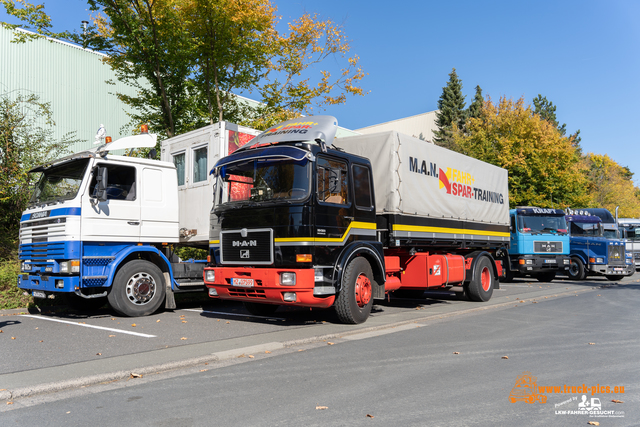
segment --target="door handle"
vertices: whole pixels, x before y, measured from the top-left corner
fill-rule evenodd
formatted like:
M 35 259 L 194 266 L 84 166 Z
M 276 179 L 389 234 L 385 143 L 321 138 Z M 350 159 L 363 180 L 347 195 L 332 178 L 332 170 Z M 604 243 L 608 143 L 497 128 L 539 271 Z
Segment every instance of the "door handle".
M 128 221 L 128 224 L 131 225 L 138 225 L 141 223 L 138 221 Z

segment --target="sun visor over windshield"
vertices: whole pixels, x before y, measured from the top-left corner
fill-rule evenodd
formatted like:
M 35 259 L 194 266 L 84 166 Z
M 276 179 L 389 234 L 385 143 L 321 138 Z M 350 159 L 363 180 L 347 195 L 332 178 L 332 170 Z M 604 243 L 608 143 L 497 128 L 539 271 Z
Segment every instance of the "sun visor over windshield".
M 233 154 L 219 160 L 210 172 L 210 176 L 219 167 L 228 164 L 240 161 L 244 161 L 258 159 L 287 159 L 296 161 L 300 161 L 311 155 L 311 153 L 305 150 L 296 147 L 288 146 L 281 146 L 279 147 L 265 147 L 260 149 L 248 151 L 242 151 L 238 150 Z
M 314 116 L 298 118 L 284 122 L 270 128 L 266 131 L 260 134 L 237 151 L 244 151 L 251 148 L 256 148 L 261 146 L 284 142 L 294 142 L 315 141 L 320 140 L 327 144 L 331 144 L 335 137 L 338 127 L 336 118 L 332 116 Z

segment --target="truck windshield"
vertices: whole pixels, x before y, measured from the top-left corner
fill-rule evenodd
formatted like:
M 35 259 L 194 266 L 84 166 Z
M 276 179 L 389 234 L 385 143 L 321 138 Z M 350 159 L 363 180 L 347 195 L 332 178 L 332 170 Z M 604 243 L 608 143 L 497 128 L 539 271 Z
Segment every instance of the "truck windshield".
M 573 236 L 587 236 L 602 237 L 603 235 L 602 226 L 598 223 L 588 222 L 590 223 L 574 222 L 570 222 L 570 234 Z
M 564 216 L 527 215 L 518 215 L 518 228 L 520 233 L 543 234 L 567 233 L 567 224 Z
M 228 164 L 221 167 L 217 175 L 214 200 L 216 208 L 224 207 L 243 206 L 248 203 L 259 202 L 270 202 L 274 203 L 301 200 L 306 199 L 310 193 L 311 181 L 310 167 L 307 158 L 300 161 L 265 158 Z
M 30 205 L 43 204 L 65 200 L 73 199 L 77 194 L 85 174 L 89 159 L 78 159 L 45 169 L 36 185 L 29 203 Z
M 626 224 L 621 226 L 626 230 L 626 238 L 632 241 L 640 241 L 640 224 Z
M 619 239 L 620 237 L 617 230 L 613 229 L 604 229 L 604 230 L 603 234 L 605 238 L 612 239 Z

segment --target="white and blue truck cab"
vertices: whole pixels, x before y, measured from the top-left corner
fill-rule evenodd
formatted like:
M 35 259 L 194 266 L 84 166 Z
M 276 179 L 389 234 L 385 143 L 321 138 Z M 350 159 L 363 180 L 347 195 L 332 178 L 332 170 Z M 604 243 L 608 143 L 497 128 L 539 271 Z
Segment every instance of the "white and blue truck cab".
M 553 280 L 557 273 L 568 270 L 570 263 L 569 253 L 570 249 L 569 238 L 564 211 L 559 209 L 526 206 L 510 210 L 510 236 L 509 259 L 506 263 L 509 267 L 504 281 L 511 281 L 513 277 L 526 276 L 531 276 L 542 282 L 548 282 Z
M 211 207 L 212 181 L 206 173 L 219 158 L 227 154 L 228 141 L 224 122 L 162 142 L 162 161 L 109 154 L 113 151 L 156 146 L 156 136 L 145 132 L 56 160 L 33 169 L 30 173 L 41 173 L 28 206 L 21 216 L 19 256 L 22 265 L 17 286 L 37 298 L 52 298 L 66 296 L 77 305 L 96 306 L 108 302 L 115 311 L 125 316 L 142 316 L 154 313 L 164 303 L 166 308 L 175 308 L 174 292 L 204 290 L 203 269 L 206 262 L 181 262 L 172 252 L 177 245 L 208 248 L 209 214 Z

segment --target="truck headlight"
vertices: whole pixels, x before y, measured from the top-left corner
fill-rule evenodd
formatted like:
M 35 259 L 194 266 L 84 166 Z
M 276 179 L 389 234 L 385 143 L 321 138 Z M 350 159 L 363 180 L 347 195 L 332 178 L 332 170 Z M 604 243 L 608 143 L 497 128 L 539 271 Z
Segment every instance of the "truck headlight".
M 604 259 L 602 258 L 596 258 L 596 263 L 604 263 Z
M 284 273 L 280 273 L 280 284 L 286 286 L 294 286 L 296 283 L 296 273 L 292 272 L 282 272 Z
M 564 265 L 570 265 L 570 259 L 564 259 L 563 262 Z
M 205 270 L 205 281 L 208 282 L 215 282 L 215 270 L 211 269 L 209 270 Z
M 21 271 L 23 272 L 27 272 L 32 271 L 32 265 L 29 263 L 23 262 L 21 266 Z
M 79 273 L 80 269 L 80 261 L 78 260 L 70 260 L 68 261 L 64 261 L 59 263 L 59 269 L 60 273 Z
M 526 264 L 528 265 L 532 265 L 533 264 L 533 260 L 528 260 L 530 259 L 526 260 Z

